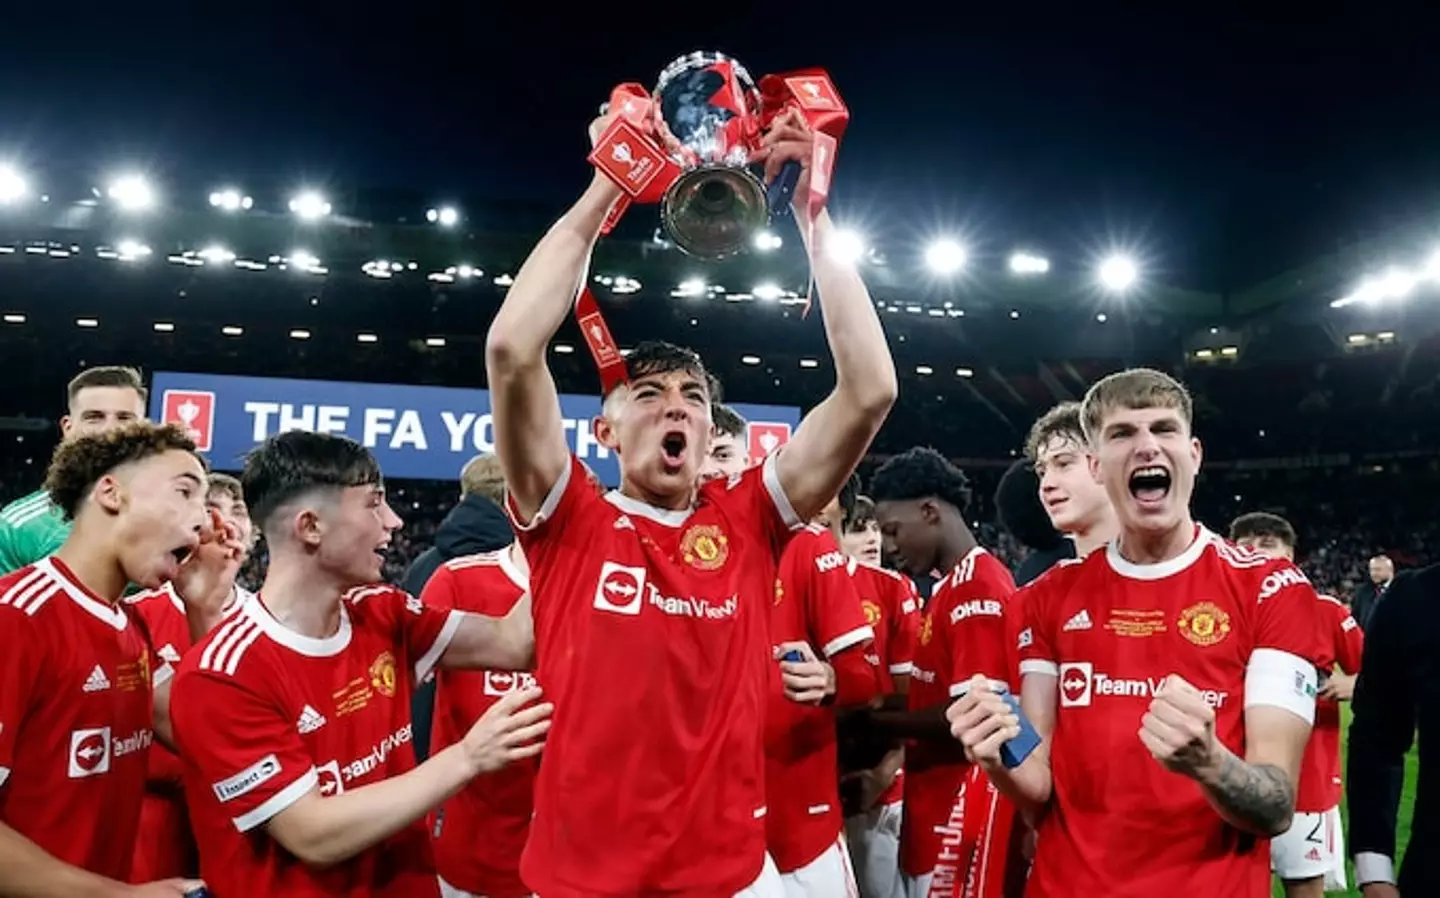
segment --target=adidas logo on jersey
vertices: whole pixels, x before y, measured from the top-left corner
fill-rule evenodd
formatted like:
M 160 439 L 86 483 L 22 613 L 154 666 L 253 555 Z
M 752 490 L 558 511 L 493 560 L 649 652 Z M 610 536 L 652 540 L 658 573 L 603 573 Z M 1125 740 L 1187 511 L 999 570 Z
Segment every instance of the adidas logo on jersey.
M 178 664 L 181 659 L 180 655 L 172 644 L 167 643 L 156 653 L 165 661 L 172 664 Z
M 96 665 L 89 675 L 82 688 L 85 693 L 93 693 L 106 690 L 110 688 L 111 684 L 100 665 Z
M 307 703 L 303 709 L 297 721 L 297 729 L 300 735 L 305 735 L 315 732 L 327 723 L 327 719 Z
M 1313 862 L 1318 862 L 1323 860 L 1317 848 L 1312 847 L 1306 855 L 1306 859 Z
M 1088 630 L 1092 628 L 1092 623 L 1087 609 L 1082 609 L 1068 620 L 1061 629 L 1065 632 L 1084 630 Z
M 634 524 L 628 516 L 623 514 L 616 518 L 613 525 L 613 529 L 618 530 L 626 529 L 635 530 Z

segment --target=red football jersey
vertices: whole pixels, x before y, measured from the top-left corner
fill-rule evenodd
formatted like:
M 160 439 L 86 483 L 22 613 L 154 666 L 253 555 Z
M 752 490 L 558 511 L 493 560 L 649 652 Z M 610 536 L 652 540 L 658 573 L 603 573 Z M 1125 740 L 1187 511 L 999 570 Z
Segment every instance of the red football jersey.
M 1010 653 L 1006 638 L 1006 607 L 1016 587 L 1007 568 L 989 552 L 977 546 L 943 579 L 936 583 L 921 619 L 908 696 L 908 708 L 915 711 L 946 705 L 966 691 L 970 679 L 977 673 L 1009 688 Z M 959 792 L 969 765 L 957 760 L 954 748 L 913 739 L 906 748 L 904 804 L 901 841 L 901 868 L 912 877 L 935 871 L 938 880 L 944 872 L 937 868 L 942 856 L 949 861 L 959 846 L 946 843 L 960 834 L 953 824 Z
M 157 741 L 149 748 L 147 762 L 147 783 L 130 877 L 133 884 L 175 877 L 195 876 L 198 870 L 199 860 L 183 796 L 181 761 L 171 750 Z M 192 643 L 184 604 L 168 583 L 164 588 L 140 593 L 125 599 L 132 613 L 144 621 L 145 628 L 159 658 L 171 665 L 177 665 Z M 237 586 L 235 602 L 226 611 L 227 616 L 254 594 Z
M 1027 896 L 1038 898 L 1094 894 L 1121 897 L 1190 894 L 1200 882 L 1209 894 L 1264 897 L 1270 891 L 1269 845 L 1226 824 L 1212 808 L 1196 782 L 1162 768 L 1136 735 L 1157 685 L 1173 672 L 1200 690 L 1216 712 L 1215 734 L 1230 750 L 1244 756 L 1244 704 L 1279 705 L 1306 717 L 1314 702 L 1315 664 L 1326 665 L 1331 654 L 1314 608 L 1317 596 L 1302 572 L 1289 561 L 1268 560 L 1198 527 L 1195 541 L 1180 557 L 1158 564 L 1136 565 L 1123 559 L 1114 545 L 1080 560 L 1061 562 L 1023 591 L 1019 607 L 1027 624 L 1018 637 L 1022 674 L 1058 676 L 1057 720 L 1051 743 L 1053 798 L 1041 825 Z
M 461 891 L 490 898 L 523 898 L 533 892 L 521 882 L 519 867 L 533 809 L 534 783 L 539 761 L 531 758 L 477 779 L 438 809 L 433 833 L 436 868 L 442 880 Z M 526 575 L 515 566 L 507 549 L 457 558 L 440 567 L 427 583 L 420 597 L 429 606 L 504 617 L 529 589 Z M 452 671 L 438 671 L 432 734 L 432 753 L 462 740 L 476 721 L 503 696 L 534 683 L 532 674 L 492 670 Z
M 917 635 L 921 619 L 920 600 L 913 581 L 901 574 L 851 558 L 848 566 L 861 598 L 866 617 L 876 635 L 867 655 L 878 671 L 880 690 L 884 695 L 896 692 L 894 677 L 908 677 L 912 674 Z M 903 799 L 903 770 L 877 800 L 879 805 L 886 805 Z
M 1333 700 L 1317 698 L 1314 727 L 1303 758 L 1296 799 L 1296 812 L 1315 813 L 1326 811 L 1339 805 L 1343 788 L 1341 773 L 1341 713 L 1339 704 Z M 1319 608 L 1325 633 L 1333 642 L 1333 657 L 1337 666 L 1347 674 L 1359 673 L 1364 641 L 1363 632 L 1347 606 L 1332 597 L 1321 595 Z
M 762 465 L 737 476 L 703 484 L 691 510 L 661 510 L 613 492 L 600 496 L 586 482 L 582 465 L 573 458 L 531 522 L 516 527 L 529 565 L 539 681 L 555 709 L 536 786 L 535 812 L 521 867 L 524 881 L 545 898 L 585 898 L 597 894 L 731 894 L 749 885 L 762 871 L 765 853 L 763 715 L 775 668 L 767 626 L 780 553 L 799 521 L 780 487 L 772 454 Z
M 422 819 L 360 855 L 324 870 L 308 868 L 263 831 L 266 822 L 315 789 L 327 796 L 394 777 L 414 768 L 410 699 L 413 687 L 438 662 L 459 624 L 459 613 L 432 609 L 393 587 L 377 585 L 353 591 L 344 599 L 337 633 L 322 640 L 301 635 L 277 622 L 257 595 L 183 657 L 172 691 L 171 715 L 184 770 L 185 795 L 201 856 L 201 874 L 218 897 L 268 895 L 431 898 L 439 893 L 426 828 Z
M 836 723 L 835 708 L 800 705 L 784 696 L 777 665 L 766 718 L 766 749 L 767 847 L 782 874 L 803 868 L 835 844 L 843 824 L 838 792 Z M 798 532 L 781 557 L 773 607 L 770 612 L 770 633 L 776 648 L 783 642 L 808 642 L 820 658 L 832 658 L 843 652 L 863 651 L 874 636 L 846 560 L 830 531 L 811 525 Z
M 145 785 L 146 753 L 152 742 L 152 684 L 167 679 L 173 670 L 154 657 L 142 627 L 123 610 L 86 589 L 58 558 L 50 557 L 0 578 L 0 820 L 61 861 L 122 881 L 128 879 Z

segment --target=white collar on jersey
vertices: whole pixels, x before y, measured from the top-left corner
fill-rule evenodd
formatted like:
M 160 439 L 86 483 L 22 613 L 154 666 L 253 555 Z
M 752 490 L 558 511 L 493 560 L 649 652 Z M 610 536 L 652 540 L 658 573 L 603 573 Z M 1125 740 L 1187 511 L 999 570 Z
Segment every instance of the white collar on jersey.
M 232 597 L 221 610 L 221 617 L 227 617 L 243 604 L 253 598 L 255 594 L 237 583 L 232 588 Z M 172 582 L 168 582 L 163 586 L 161 591 L 168 597 L 173 606 L 182 614 L 187 614 L 186 606 L 176 591 Z
M 611 490 L 604 495 L 604 499 L 627 514 L 643 517 L 670 528 L 678 528 L 689 518 L 694 511 L 693 507 L 681 510 L 661 509 L 624 495 L 617 490 Z
M 290 629 L 275 619 L 258 596 L 253 600 L 244 601 L 240 607 L 240 612 L 256 622 L 266 636 L 283 646 L 307 657 L 333 657 L 347 648 L 351 640 L 352 628 L 347 608 L 342 601 L 340 609 L 340 622 L 336 633 L 326 638 L 309 637 Z
M 63 592 L 80 608 L 118 631 L 124 631 L 128 624 L 128 619 L 123 610 L 117 606 L 108 604 L 94 597 L 80 584 L 73 579 L 68 570 L 57 565 L 48 557 L 36 562 L 35 567 L 59 585 Z
M 1153 564 L 1137 564 L 1122 558 L 1118 548 L 1119 540 L 1118 536 L 1107 545 L 1105 554 L 1110 567 L 1117 573 L 1124 577 L 1141 580 L 1158 580 L 1177 574 L 1194 564 L 1202 555 L 1206 547 L 1217 537 L 1202 525 L 1197 527 L 1196 536 L 1190 545 L 1178 557 Z

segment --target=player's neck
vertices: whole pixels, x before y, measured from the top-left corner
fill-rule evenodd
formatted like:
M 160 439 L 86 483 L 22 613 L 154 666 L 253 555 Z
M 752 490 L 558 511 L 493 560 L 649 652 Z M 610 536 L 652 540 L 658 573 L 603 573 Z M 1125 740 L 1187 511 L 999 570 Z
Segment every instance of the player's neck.
M 129 582 L 115 554 L 109 549 L 109 543 L 78 522 L 65 542 L 54 554 L 83 586 L 96 596 L 113 604 L 117 603 L 123 595 Z
M 1074 542 L 1077 558 L 1084 558 L 1097 549 L 1102 548 L 1118 536 L 1119 532 L 1119 526 L 1113 515 L 1107 514 L 1100 520 L 1080 530 L 1068 534 Z
M 623 478 L 618 492 L 630 499 L 658 509 L 670 511 L 683 511 L 693 507 L 697 488 L 692 487 L 672 495 L 663 495 L 647 490 L 630 480 Z
M 1179 557 L 1192 545 L 1196 538 L 1196 527 L 1188 513 L 1171 529 L 1157 533 L 1124 531 L 1119 534 L 1117 542 L 1120 556 L 1130 563 L 1140 565 L 1158 564 Z
M 324 639 L 333 636 L 339 629 L 342 598 L 348 588 L 309 564 L 273 554 L 260 593 L 263 602 L 272 617 L 287 628 L 301 635 L 315 639 Z
M 979 545 L 973 535 L 963 523 L 958 521 L 953 523 L 941 540 L 937 559 L 939 571 L 948 572 L 952 570 Z

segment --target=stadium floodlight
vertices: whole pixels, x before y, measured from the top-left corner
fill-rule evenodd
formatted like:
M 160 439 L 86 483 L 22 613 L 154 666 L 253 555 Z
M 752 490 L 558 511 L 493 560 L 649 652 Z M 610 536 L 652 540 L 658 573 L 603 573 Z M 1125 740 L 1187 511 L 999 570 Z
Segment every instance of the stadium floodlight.
M 708 285 L 702 278 L 690 278 L 681 282 L 674 292 L 677 297 L 697 297 L 704 296 L 708 290 Z
M 758 299 L 764 301 L 774 301 L 779 299 L 783 294 L 782 290 L 778 285 L 768 282 L 756 286 L 751 293 Z
M 934 272 L 941 275 L 950 275 L 960 270 L 965 266 L 967 259 L 967 253 L 964 247 L 956 241 L 951 239 L 941 239 L 933 242 L 926 248 L 925 257 L 927 266 Z
M 147 180 L 138 175 L 124 175 L 113 180 L 107 189 L 107 195 L 122 210 L 128 212 L 142 212 L 153 208 L 156 202 L 155 192 Z
M 753 355 L 744 355 L 740 358 L 742 363 L 749 366 L 755 366 L 761 363 L 760 357 Z
M 859 262 L 866 252 L 866 241 L 856 230 L 843 228 L 834 231 L 827 249 L 832 257 L 840 261 L 854 263 Z
M 120 259 L 126 261 L 136 261 L 149 257 L 152 253 L 151 247 L 134 240 L 122 240 L 115 246 Z
M 1430 257 L 1425 268 L 1425 276 L 1431 280 L 1440 281 L 1440 249 L 1436 249 Z
M 212 264 L 222 264 L 234 261 L 236 257 L 235 254 L 224 247 L 219 245 L 210 245 L 200 251 L 197 255 L 206 262 Z
M 1016 252 L 1009 258 L 1009 266 L 1012 273 L 1019 275 L 1032 275 L 1049 273 L 1050 261 L 1044 257 L 1024 252 Z
M 429 222 L 444 227 L 453 227 L 458 223 L 460 215 L 457 209 L 451 206 L 427 209 L 426 217 Z
M 301 219 L 307 221 L 314 221 L 329 215 L 333 208 L 320 194 L 313 191 L 304 191 L 292 198 L 289 203 L 289 210 Z
M 234 212 L 251 209 L 253 205 L 253 198 L 234 188 L 227 188 L 210 193 L 209 200 L 211 206 L 226 212 Z
M 1125 291 L 1135 283 L 1139 275 L 1138 267 L 1134 261 L 1127 256 L 1117 254 L 1108 257 L 1101 264 L 1098 271 L 1099 280 L 1106 289 L 1115 292 Z
M 29 185 L 23 176 L 16 170 L 10 166 L 0 165 L 0 205 L 15 204 L 25 199 L 29 192 Z
M 767 252 L 779 249 L 783 246 L 783 239 L 779 236 L 767 230 L 763 230 L 756 235 L 754 242 L 756 249 L 762 252 Z

